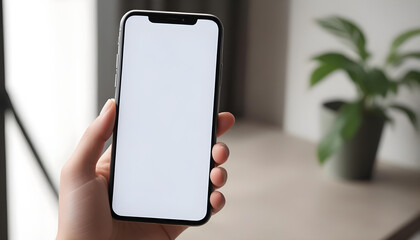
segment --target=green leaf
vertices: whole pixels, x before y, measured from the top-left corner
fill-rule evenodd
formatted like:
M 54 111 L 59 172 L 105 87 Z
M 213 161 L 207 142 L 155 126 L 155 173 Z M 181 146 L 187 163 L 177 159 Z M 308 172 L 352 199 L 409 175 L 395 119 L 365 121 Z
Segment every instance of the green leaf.
M 377 68 L 374 68 L 369 71 L 368 72 L 368 76 L 365 81 L 367 93 L 368 97 L 369 96 L 379 95 L 385 98 L 389 91 L 391 91 L 395 93 L 397 91 L 396 86 L 396 84 L 390 81 L 382 70 Z
M 341 131 L 341 135 L 343 139 L 347 141 L 354 137 L 360 126 L 362 122 L 363 118 L 363 106 L 362 104 L 358 102 L 359 103 L 353 103 L 344 105 L 341 112 L 340 111 L 340 116 L 342 116 L 344 122 L 343 127 Z
M 406 106 L 401 104 L 394 104 L 390 105 L 390 108 L 397 110 L 405 114 L 408 118 L 415 129 L 418 129 L 417 122 L 417 118 L 415 113 L 410 109 Z
M 346 69 L 353 70 L 356 68 L 361 67 L 360 64 L 352 60 L 344 55 L 340 53 L 334 52 L 327 52 L 329 53 L 322 54 L 313 58 L 315 60 L 320 62 L 321 63 L 337 66 L 337 67 Z
M 399 55 L 395 55 L 395 60 L 394 58 L 392 62 L 395 66 L 399 66 L 403 61 L 410 59 L 416 59 L 420 60 L 420 52 L 410 52 L 412 53 L 407 53 Z
M 397 53 L 398 48 L 405 42 L 411 38 L 417 35 L 420 35 L 420 29 L 414 29 L 403 33 L 396 38 L 394 40 L 391 45 L 391 48 L 386 61 L 389 64 L 399 65 L 402 61 L 401 57 L 405 55 L 410 55 L 402 58 L 410 58 L 415 57 L 413 58 L 418 58 L 418 53 L 400 54 Z
M 329 65 L 325 65 L 323 64 L 314 70 L 311 76 L 310 82 L 310 86 L 313 86 L 322 80 L 328 75 L 339 68 L 335 67 L 337 66 Z
M 400 81 L 400 84 L 405 84 L 411 86 L 417 84 L 420 86 L 420 71 L 412 70 L 410 71 L 408 71 Z
M 344 142 L 350 140 L 356 134 L 360 127 L 363 117 L 363 108 L 362 103 L 359 102 L 355 103 L 349 103 L 342 106 L 339 112 L 336 120 L 332 126 L 330 130 L 321 140 L 318 146 L 318 161 L 322 164 L 335 152 L 341 147 Z
M 376 117 L 381 118 L 387 123 L 390 123 L 393 127 L 394 125 L 394 119 L 389 116 L 384 108 L 380 106 L 373 106 L 367 110 L 366 109 L 364 114 L 368 114 Z
M 342 54 L 334 52 L 324 54 L 314 57 L 313 59 L 319 62 L 320 66 L 316 69 L 314 71 L 311 76 L 311 87 L 319 82 L 325 77 L 332 72 L 340 69 L 345 71 L 349 76 L 351 80 L 357 84 L 364 91 L 365 87 L 363 82 L 366 77 L 366 74 L 363 67 L 358 63 L 348 58 Z
M 327 159 L 343 145 L 344 140 L 340 137 L 339 132 L 339 128 L 336 123 L 334 124 L 329 133 L 322 138 L 318 146 L 317 152 L 318 158 L 320 164 L 324 164 Z
M 397 59 L 398 57 L 396 52 L 391 50 L 386 60 L 386 64 L 392 64 L 397 65 Z
M 317 23 L 326 30 L 332 34 L 338 37 L 342 40 L 354 50 L 360 57 L 364 61 L 369 57 L 369 53 L 367 51 L 365 47 L 366 43 L 366 40 L 364 35 L 360 28 L 350 21 L 346 19 L 339 17 L 333 16 L 317 20 Z
M 392 92 L 393 93 L 396 95 L 398 92 L 398 82 L 392 81 L 390 81 L 390 89 Z
M 393 52 L 400 46 L 405 42 L 411 38 L 417 35 L 420 35 L 420 29 L 414 29 L 403 33 L 396 38 L 393 42 L 391 46 L 391 51 Z

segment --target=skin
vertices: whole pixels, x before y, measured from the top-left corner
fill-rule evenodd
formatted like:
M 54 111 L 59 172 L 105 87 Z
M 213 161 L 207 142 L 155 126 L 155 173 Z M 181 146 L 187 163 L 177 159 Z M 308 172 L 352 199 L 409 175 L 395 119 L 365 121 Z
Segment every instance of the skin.
M 99 116 L 94 120 L 85 132 L 74 152 L 62 169 L 60 180 L 59 209 L 59 218 L 57 239 L 82 239 L 86 240 L 95 239 L 139 239 L 174 239 L 185 230 L 186 226 L 169 225 L 146 223 L 119 221 L 112 218 L 108 198 L 108 187 L 110 167 L 111 151 L 110 147 L 101 155 L 105 142 L 112 136 L 116 113 L 116 105 L 113 99 L 107 101 Z M 215 190 L 221 187 L 227 182 L 227 171 L 221 166 L 228 158 L 230 149 L 223 143 L 216 143 L 211 150 L 215 162 L 215 166 L 210 173 L 210 178 Z M 232 127 L 235 121 L 234 115 L 227 113 L 219 113 L 218 118 L 217 135 L 220 136 Z M 221 210 L 225 203 L 225 198 L 221 192 L 214 190 L 210 196 L 210 201 L 214 214 Z

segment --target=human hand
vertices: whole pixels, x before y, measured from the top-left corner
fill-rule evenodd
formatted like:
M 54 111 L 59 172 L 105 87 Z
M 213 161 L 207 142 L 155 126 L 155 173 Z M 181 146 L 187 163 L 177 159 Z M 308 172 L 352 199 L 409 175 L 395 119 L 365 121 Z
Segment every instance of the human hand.
M 111 151 L 111 146 L 100 156 L 105 143 L 112 134 L 116 115 L 116 106 L 114 100 L 108 100 L 100 114 L 87 129 L 80 141 L 73 154 L 64 166 L 61 173 L 59 199 L 59 215 L 57 239 L 122 239 L 174 239 L 188 227 L 184 226 L 120 221 L 112 218 L 109 203 L 108 187 L 110 167 Z M 227 171 L 219 166 L 227 160 L 229 153 L 228 147 L 222 143 L 218 143 L 213 146 L 212 151 L 215 166 L 210 173 L 210 179 L 215 189 L 222 187 L 227 181 Z M 217 135 L 220 136 L 232 127 L 235 121 L 234 116 L 229 113 L 219 113 L 218 118 Z M 216 190 L 210 194 L 210 201 L 214 214 L 223 208 L 225 201 L 223 194 Z

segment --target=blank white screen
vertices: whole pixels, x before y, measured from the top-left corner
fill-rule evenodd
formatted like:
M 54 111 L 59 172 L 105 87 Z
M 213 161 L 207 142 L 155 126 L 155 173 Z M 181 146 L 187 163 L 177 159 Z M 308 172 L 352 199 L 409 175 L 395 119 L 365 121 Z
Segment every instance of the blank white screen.
M 217 57 L 218 27 L 216 23 L 210 20 L 199 20 L 193 25 L 164 24 L 150 22 L 147 16 L 131 16 L 126 21 L 123 46 L 123 55 L 121 75 L 119 109 L 114 179 L 113 209 L 119 216 L 147 217 L 154 218 L 189 220 L 201 220 L 206 214 L 207 208 L 211 143 Z

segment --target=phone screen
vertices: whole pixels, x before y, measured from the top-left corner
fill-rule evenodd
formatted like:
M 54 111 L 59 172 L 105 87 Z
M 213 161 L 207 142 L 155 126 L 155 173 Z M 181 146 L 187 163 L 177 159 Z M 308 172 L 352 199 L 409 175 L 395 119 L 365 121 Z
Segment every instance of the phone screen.
M 134 14 L 126 18 L 122 29 L 120 71 L 117 124 L 114 132 L 113 175 L 113 191 L 111 200 L 112 210 L 116 215 L 127 217 L 195 221 L 201 221 L 208 213 L 209 185 L 209 175 L 211 164 L 211 152 L 214 130 L 215 98 L 217 89 L 216 78 L 218 61 L 219 25 L 211 19 L 199 19 L 193 24 L 162 23 L 150 21 L 148 16 Z

